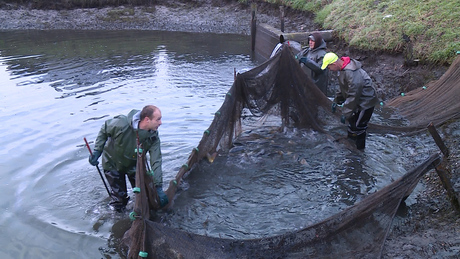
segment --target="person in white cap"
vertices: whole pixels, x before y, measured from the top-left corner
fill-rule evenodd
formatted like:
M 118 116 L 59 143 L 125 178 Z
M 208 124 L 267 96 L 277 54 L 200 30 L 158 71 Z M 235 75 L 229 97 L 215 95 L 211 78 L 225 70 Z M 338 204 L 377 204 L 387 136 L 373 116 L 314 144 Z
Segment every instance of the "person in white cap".
M 348 57 L 343 57 L 339 58 L 335 53 L 329 52 L 324 56 L 321 70 L 327 68 L 331 71 L 339 71 L 338 78 L 339 88 L 333 101 L 332 108 L 332 112 L 335 112 L 337 105 L 342 105 L 342 111 L 341 122 L 349 121 L 348 130 L 348 137 L 356 141 L 357 149 L 361 150 L 365 148 L 365 143 L 367 127 L 374 110 L 375 105 L 379 102 L 371 79 L 367 73 L 363 70 L 360 62 Z

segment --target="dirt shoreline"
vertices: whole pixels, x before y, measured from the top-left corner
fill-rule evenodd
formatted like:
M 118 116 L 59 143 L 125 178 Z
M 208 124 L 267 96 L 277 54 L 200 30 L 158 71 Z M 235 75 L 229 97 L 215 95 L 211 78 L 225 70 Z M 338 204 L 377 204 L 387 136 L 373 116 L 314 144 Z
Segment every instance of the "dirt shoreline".
M 0 30 L 57 30 L 61 29 L 80 30 L 155 30 L 209 33 L 220 33 L 249 35 L 251 17 L 250 6 L 234 2 L 228 3 L 216 1 L 211 4 L 209 1 L 197 1 L 195 6 L 179 1 L 165 1 L 154 6 L 142 6 L 132 7 L 126 6 L 64 10 L 39 10 L 11 4 L 0 5 Z M 279 27 L 279 19 L 274 19 L 273 14 L 267 14 L 262 12 L 257 14 L 257 21 Z M 286 30 L 294 30 L 294 24 L 287 17 L 287 23 Z
M 157 5 L 149 7 L 120 7 L 65 10 L 36 10 L 0 3 L 0 30 L 53 30 L 57 29 L 74 30 L 158 30 L 194 32 L 241 34 L 250 35 L 251 6 L 232 1 L 213 1 L 209 0 L 195 1 L 193 5 L 179 0 L 159 1 Z M 417 203 L 410 206 L 402 217 L 398 217 L 395 221 L 384 245 L 382 258 L 460 258 L 460 218 L 449 201 L 436 173 L 432 172 L 425 176 L 423 182 L 427 187 L 426 191 L 417 197 Z M 347 55 L 362 61 L 365 69 L 373 79 L 382 100 L 388 100 L 400 94 L 423 86 L 430 81 L 438 79 L 448 68 L 428 65 L 408 66 L 402 54 L 377 53 L 349 48 L 346 43 L 335 40 L 328 43 L 328 49 L 340 55 Z M 312 31 L 321 29 L 311 21 L 311 15 L 288 9 L 285 9 L 285 32 Z M 257 3 L 257 21 L 279 28 L 280 23 L 278 6 Z M 458 123 L 444 128 L 443 132 L 450 136 L 447 143 L 454 157 L 458 157 L 458 143 L 455 139 L 460 133 Z M 458 173 L 458 163 L 450 169 Z

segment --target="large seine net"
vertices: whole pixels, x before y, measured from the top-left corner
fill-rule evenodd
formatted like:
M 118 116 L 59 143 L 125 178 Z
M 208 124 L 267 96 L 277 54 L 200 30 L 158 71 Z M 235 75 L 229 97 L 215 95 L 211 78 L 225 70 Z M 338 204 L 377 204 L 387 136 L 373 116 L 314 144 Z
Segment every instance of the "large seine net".
M 441 158 L 439 154 L 433 154 L 424 162 L 391 184 L 363 199 L 358 203 L 320 222 L 300 230 L 266 238 L 237 240 L 203 236 L 171 228 L 150 220 L 150 212 L 157 209 L 156 196 L 147 190 L 151 184 L 146 169 L 145 155 L 140 154 L 136 174 L 136 185 L 141 187 L 141 192 L 136 195 L 132 225 L 125 235 L 123 242 L 128 248 L 128 258 L 321 258 L 380 258 L 382 249 L 392 221 L 401 202 L 410 194 L 424 174 L 439 163 Z M 326 133 L 328 124 L 338 120 L 330 111 L 331 101 L 325 96 L 320 91 L 301 69 L 289 45 L 285 43 L 278 54 L 256 68 L 237 75 L 235 81 L 210 126 L 204 133 L 199 145 L 192 151 L 187 161 L 181 168 L 167 190 L 168 197 L 172 200 L 184 176 L 198 163 L 206 158 L 211 161 L 216 152 L 225 153 L 245 127 L 257 127 L 278 117 L 280 131 L 285 127 L 309 128 L 316 131 Z M 416 90 L 404 96 L 390 101 L 388 105 L 395 108 L 412 123 L 407 127 L 395 127 L 379 125 L 370 125 L 370 130 L 386 130 L 396 132 L 407 132 L 423 129 L 432 121 L 437 126 L 451 119 L 458 119 L 460 107 L 455 99 L 459 96 L 459 69 L 460 59 L 458 58 L 441 79 L 428 85 L 427 89 Z M 329 121 L 324 118 L 336 118 Z
M 455 59 L 453 63 L 443 76 L 439 80 L 431 82 L 425 86 L 414 90 L 401 97 L 399 97 L 389 101 L 387 105 L 396 107 L 399 113 L 405 117 L 410 121 L 410 127 L 415 128 L 426 128 L 427 124 L 432 122 L 436 126 L 440 125 L 449 120 L 460 118 L 460 103 L 458 99 L 460 96 L 460 56 Z

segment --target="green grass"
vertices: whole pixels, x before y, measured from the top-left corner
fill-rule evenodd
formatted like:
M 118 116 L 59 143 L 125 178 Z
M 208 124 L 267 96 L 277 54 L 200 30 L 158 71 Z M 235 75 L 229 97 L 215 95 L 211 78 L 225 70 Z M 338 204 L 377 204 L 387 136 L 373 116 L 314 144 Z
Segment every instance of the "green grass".
M 448 65 L 452 63 L 460 49 L 460 0 L 264 0 L 265 2 L 283 5 L 303 11 L 313 12 L 316 16 L 315 21 L 325 29 L 332 29 L 336 31 L 336 35 L 354 47 L 367 50 L 383 51 L 393 53 L 404 53 L 408 59 L 417 59 L 421 62 Z

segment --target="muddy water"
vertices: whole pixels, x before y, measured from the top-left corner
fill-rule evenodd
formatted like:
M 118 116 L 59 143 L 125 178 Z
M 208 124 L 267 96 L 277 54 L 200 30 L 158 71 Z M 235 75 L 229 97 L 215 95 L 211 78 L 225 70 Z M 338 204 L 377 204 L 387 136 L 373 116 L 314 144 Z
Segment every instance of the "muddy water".
M 21 31 L 0 32 L 0 182 L 2 193 L 0 206 L 3 213 L 0 222 L 0 258 L 118 258 L 116 242 L 126 226 L 128 214 L 113 213 L 108 206 L 108 196 L 97 172 L 87 161 L 88 153 L 82 138 L 93 142 L 103 121 L 117 114 L 126 114 L 133 108 L 140 108 L 147 104 L 155 104 L 162 110 L 163 124 L 159 129 L 164 160 L 164 179 L 166 183 L 173 178 L 212 121 L 214 112 L 219 109 L 232 82 L 234 69 L 242 71 L 258 64 L 251 58 L 249 40 L 246 36 L 134 31 Z M 282 133 L 261 128 L 247 131 L 228 156 L 218 156 L 213 164 L 203 163 L 188 176 L 172 210 L 158 213 L 158 219 L 176 228 L 205 235 L 238 238 L 249 238 L 273 235 L 310 225 L 360 200 L 362 196 L 375 191 L 401 175 L 436 149 L 433 142 L 425 136 L 404 137 L 389 135 L 369 135 L 366 152 L 358 152 L 328 136 L 305 130 L 288 130 Z M 330 129 L 334 136 L 344 134 L 344 127 L 340 125 Z M 375 120 L 382 121 L 385 115 L 376 114 Z
M 246 132 L 242 141 L 238 141 L 228 155 L 217 157 L 212 164 L 204 160 L 186 179 L 184 191 L 177 196 L 174 210 L 159 217 L 164 223 L 173 227 L 209 236 L 225 238 L 247 239 L 271 236 L 301 229 L 325 219 L 361 200 L 365 196 L 382 188 L 401 176 L 436 150 L 431 140 L 423 136 L 401 137 L 402 136 L 369 134 L 365 152 L 357 151 L 347 140 L 338 142 L 334 136 L 347 134 L 342 128 L 332 128 L 329 135 L 307 130 L 288 130 L 282 133 L 267 129 L 251 130 Z M 406 201 L 409 205 L 414 202 L 412 196 Z M 418 191 L 424 187 L 418 186 Z

